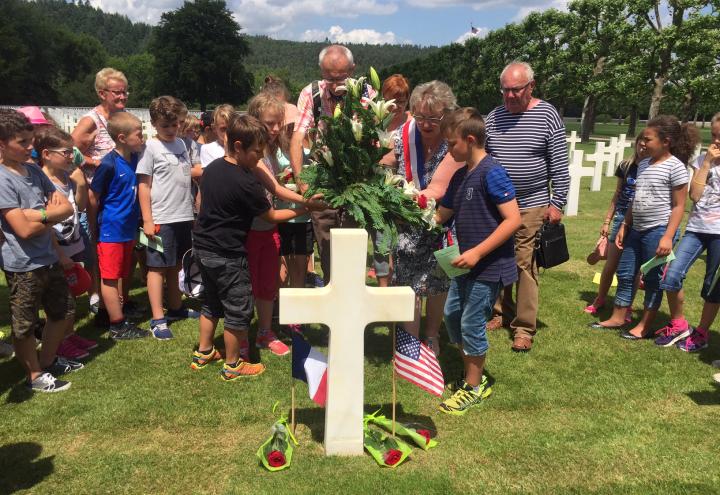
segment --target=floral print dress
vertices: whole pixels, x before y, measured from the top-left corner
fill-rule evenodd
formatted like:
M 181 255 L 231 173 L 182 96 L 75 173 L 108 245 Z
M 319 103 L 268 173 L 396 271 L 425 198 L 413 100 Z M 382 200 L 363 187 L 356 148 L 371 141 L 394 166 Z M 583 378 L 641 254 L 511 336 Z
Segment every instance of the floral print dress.
M 410 286 L 418 296 L 438 295 L 447 292 L 449 288 L 450 281 L 439 266 L 433 252 L 444 247 L 446 236 L 445 232 L 429 231 L 424 228 L 418 228 L 406 226 L 399 226 L 398 244 L 393 251 L 394 272 L 393 277 L 393 285 L 400 286 Z M 447 142 L 443 141 L 436 152 L 425 163 L 425 183 L 429 184 L 437 168 L 448 152 Z M 398 174 L 406 179 L 402 140 L 399 134 L 395 141 L 394 151 L 398 161 Z

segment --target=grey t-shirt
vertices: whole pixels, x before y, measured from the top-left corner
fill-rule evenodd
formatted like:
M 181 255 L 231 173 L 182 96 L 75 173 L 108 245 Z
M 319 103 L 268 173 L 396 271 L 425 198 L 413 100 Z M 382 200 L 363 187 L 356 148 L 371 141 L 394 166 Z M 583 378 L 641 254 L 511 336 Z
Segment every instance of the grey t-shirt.
M 136 171 L 138 175 L 147 175 L 152 176 L 151 201 L 153 220 L 155 224 L 166 224 L 193 220 L 193 200 L 191 190 L 191 164 L 188 151 L 184 143 L 178 138 L 168 143 L 154 138 L 149 140 L 137 166 Z
M 672 196 L 673 188 L 688 183 L 688 174 L 685 166 L 676 156 L 672 156 L 668 159 L 659 163 L 650 164 L 650 157 L 639 162 L 636 183 L 636 191 L 632 206 L 632 214 L 633 228 L 641 232 L 657 226 L 667 225 L 670 217 L 672 206 Z
M 28 175 L 23 177 L 10 170 L 5 165 L 0 165 L 0 210 L 19 209 L 40 209 L 46 206 L 48 197 L 56 190 L 54 185 L 44 173 L 35 164 L 24 164 Z M 27 272 L 41 267 L 50 265 L 58 261 L 58 257 L 53 247 L 51 237 L 53 235 L 50 229 L 28 239 L 19 239 L 2 215 L 0 225 L 5 238 L 1 248 L 3 270 L 10 272 Z

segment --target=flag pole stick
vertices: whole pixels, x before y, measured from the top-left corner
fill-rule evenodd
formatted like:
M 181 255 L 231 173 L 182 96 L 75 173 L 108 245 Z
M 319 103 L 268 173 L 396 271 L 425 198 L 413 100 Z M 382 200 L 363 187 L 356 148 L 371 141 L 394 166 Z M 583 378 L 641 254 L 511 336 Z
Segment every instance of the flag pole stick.
M 395 437 L 396 427 L 396 380 L 395 359 L 396 337 L 396 323 L 393 323 L 392 330 L 392 350 L 393 354 L 392 363 L 392 434 L 393 438 Z
M 294 436 L 296 427 L 295 414 L 295 408 L 296 410 L 295 401 L 295 385 L 296 381 L 293 377 L 292 381 L 291 394 L 291 429 Z

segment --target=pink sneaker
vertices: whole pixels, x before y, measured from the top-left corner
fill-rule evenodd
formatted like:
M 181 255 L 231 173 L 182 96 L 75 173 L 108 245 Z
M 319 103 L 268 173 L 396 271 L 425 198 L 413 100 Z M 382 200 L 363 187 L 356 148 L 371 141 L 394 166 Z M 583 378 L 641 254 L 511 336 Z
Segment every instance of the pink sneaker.
M 605 305 L 605 301 L 604 300 L 600 300 L 596 298 L 593 302 L 593 303 L 584 308 L 584 312 L 589 314 L 594 315 Z
M 87 358 L 89 354 L 86 350 L 79 348 L 66 338 L 60 344 L 57 350 L 57 355 L 64 358 L 72 360 Z
M 272 330 L 268 330 L 263 332 L 258 332 L 256 340 L 256 347 L 261 348 L 267 348 L 274 354 L 280 356 L 286 355 L 290 352 L 289 347 L 278 339 Z
M 84 338 L 80 336 L 75 333 L 71 333 L 67 338 L 68 342 L 69 341 L 77 347 L 81 349 L 87 350 L 91 350 L 95 349 L 99 346 L 96 341 Z
M 291 333 L 297 333 L 302 334 L 302 326 L 298 324 L 291 324 L 287 325 L 288 329 Z

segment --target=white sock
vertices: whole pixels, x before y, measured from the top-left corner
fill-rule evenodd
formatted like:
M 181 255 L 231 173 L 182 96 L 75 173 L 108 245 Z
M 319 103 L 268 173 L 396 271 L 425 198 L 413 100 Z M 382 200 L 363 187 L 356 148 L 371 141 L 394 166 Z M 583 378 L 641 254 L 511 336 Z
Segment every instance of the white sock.
M 92 293 L 89 299 L 89 304 L 92 305 L 99 303 L 100 298 L 99 294 L 95 293 L 93 295 Z

